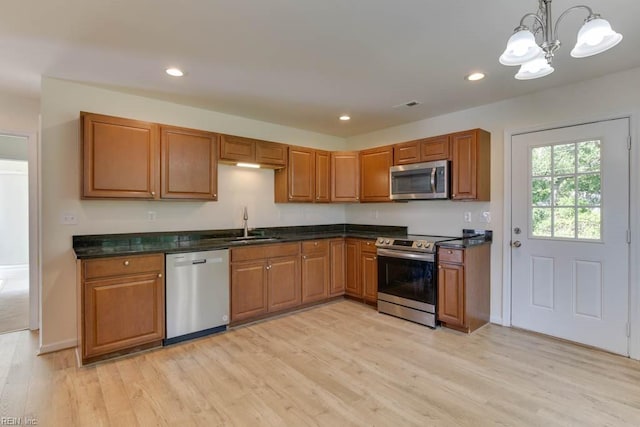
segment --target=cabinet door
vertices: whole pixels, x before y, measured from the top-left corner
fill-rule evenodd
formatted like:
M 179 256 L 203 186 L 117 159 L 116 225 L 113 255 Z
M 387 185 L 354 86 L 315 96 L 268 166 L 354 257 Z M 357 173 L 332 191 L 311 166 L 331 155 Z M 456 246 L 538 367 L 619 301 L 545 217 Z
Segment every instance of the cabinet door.
M 315 156 L 315 202 L 330 202 L 330 154 L 326 151 L 316 151 Z
M 346 261 L 346 271 L 345 294 L 355 297 L 362 297 L 362 289 L 360 279 L 360 249 L 358 240 L 354 239 L 346 239 L 345 243 Z
M 302 255 L 302 302 L 305 303 L 322 300 L 328 298 L 329 282 L 329 262 L 327 253 L 315 253 Z
M 273 312 L 294 307 L 300 304 L 301 300 L 299 259 L 298 256 L 285 257 L 270 259 L 267 266 L 268 275 L 268 311 Z
M 365 300 L 376 303 L 377 299 L 378 275 L 376 250 L 373 242 L 363 241 L 361 245 L 360 265 L 361 271 L 361 277 L 363 296 Z
M 257 140 L 255 144 L 255 162 L 264 165 L 279 166 L 286 167 L 287 159 L 287 146 L 283 144 L 271 142 Z
M 161 131 L 161 186 L 162 192 L 161 197 L 165 199 L 188 199 L 217 200 L 217 135 L 213 133 L 188 129 L 162 126 Z
M 255 153 L 256 147 L 254 141 L 250 139 L 231 135 L 221 135 L 220 142 L 220 160 L 247 162 L 255 162 L 256 155 Z
M 464 268 L 462 265 L 441 263 L 438 267 L 438 319 L 448 325 L 457 326 L 464 326 Z
M 420 145 L 421 161 L 427 161 L 448 160 L 450 157 L 450 140 L 449 135 L 442 135 L 421 140 Z
M 329 296 L 335 296 L 345 294 L 346 272 L 346 251 L 344 239 L 334 239 L 330 241 L 330 281 Z
M 360 189 L 360 164 L 358 152 L 331 152 L 331 202 L 358 202 Z
M 452 165 L 452 200 L 469 200 L 490 201 L 490 133 L 480 129 L 468 131 L 460 132 L 451 135 Z
M 82 198 L 133 198 L 150 199 L 159 198 L 159 166 L 160 162 L 158 125 L 152 123 L 81 112 L 82 138 Z
M 251 262 L 231 263 L 231 321 L 233 322 L 250 318 L 267 313 L 267 283 L 266 272 L 267 262 L 262 260 Z
M 420 144 L 417 140 L 393 145 L 394 159 L 394 164 L 396 165 L 409 164 L 416 163 L 421 161 L 420 152 Z
M 289 201 L 307 202 L 312 202 L 314 198 L 315 162 L 315 150 L 299 147 L 289 147 L 288 178 L 288 197 Z
M 360 202 L 390 202 L 390 191 L 389 170 L 393 163 L 393 149 L 389 146 L 362 151 L 360 157 L 361 161 L 360 176 L 361 176 L 360 183 L 361 188 L 360 197 Z
M 105 354 L 160 340 L 164 337 L 164 282 L 160 271 L 130 276 L 121 276 L 116 278 L 93 280 L 85 282 L 83 290 L 84 332 L 83 358 Z

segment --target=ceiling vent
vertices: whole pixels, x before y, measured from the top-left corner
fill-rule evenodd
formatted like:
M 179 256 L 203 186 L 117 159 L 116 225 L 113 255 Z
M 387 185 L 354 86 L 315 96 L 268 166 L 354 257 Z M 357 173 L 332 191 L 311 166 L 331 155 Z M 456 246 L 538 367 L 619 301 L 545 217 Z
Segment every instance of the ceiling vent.
M 412 100 L 392 107 L 393 109 L 408 108 L 417 106 L 422 104 L 422 102 L 416 100 Z

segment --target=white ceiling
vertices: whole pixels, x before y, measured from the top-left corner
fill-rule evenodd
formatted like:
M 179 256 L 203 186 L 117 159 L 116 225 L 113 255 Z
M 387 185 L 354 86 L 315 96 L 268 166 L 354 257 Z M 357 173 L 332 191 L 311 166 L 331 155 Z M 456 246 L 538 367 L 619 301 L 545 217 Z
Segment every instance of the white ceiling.
M 90 83 L 250 118 L 345 137 L 434 116 L 622 70 L 640 66 L 640 0 L 554 0 L 554 16 L 577 2 L 587 4 L 611 22 L 613 28 L 625 36 L 620 44 L 610 51 L 585 59 L 572 59 L 569 54 L 586 11 L 573 11 L 560 26 L 559 37 L 564 44 L 554 59 L 555 73 L 542 79 L 522 82 L 512 78 L 518 68 L 501 66 L 497 59 L 522 14 L 537 11 L 537 0 L 206 0 L 20 0 L 3 2 L 0 17 L 0 49 L 3 65 L 0 71 L 0 91 L 18 92 L 33 97 L 39 96 L 41 75 Z M 462 78 L 476 69 L 487 73 L 486 80 L 469 83 Z M 163 72 L 169 66 L 178 66 L 188 73 L 181 79 L 171 78 Z M 414 108 L 395 109 L 391 107 L 414 99 L 424 103 Z M 349 123 L 339 122 L 337 117 L 345 112 L 353 117 Z

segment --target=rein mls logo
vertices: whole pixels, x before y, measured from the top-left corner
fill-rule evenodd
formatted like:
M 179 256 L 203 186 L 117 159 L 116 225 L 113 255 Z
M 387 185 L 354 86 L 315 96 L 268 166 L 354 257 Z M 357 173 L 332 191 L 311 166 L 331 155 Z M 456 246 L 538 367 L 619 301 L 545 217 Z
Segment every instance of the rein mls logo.
M 38 419 L 34 417 L 8 417 L 2 416 L 4 417 L 0 417 L 0 425 L 3 426 L 8 425 L 12 426 L 27 425 L 38 425 Z

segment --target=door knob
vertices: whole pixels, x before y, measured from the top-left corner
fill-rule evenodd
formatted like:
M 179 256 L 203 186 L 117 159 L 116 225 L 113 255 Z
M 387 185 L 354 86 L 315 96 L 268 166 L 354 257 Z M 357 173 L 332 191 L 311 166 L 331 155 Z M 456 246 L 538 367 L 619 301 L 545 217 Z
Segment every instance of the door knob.
M 521 245 L 522 245 L 520 241 L 517 240 L 512 242 L 511 246 L 517 248 L 521 247 Z

